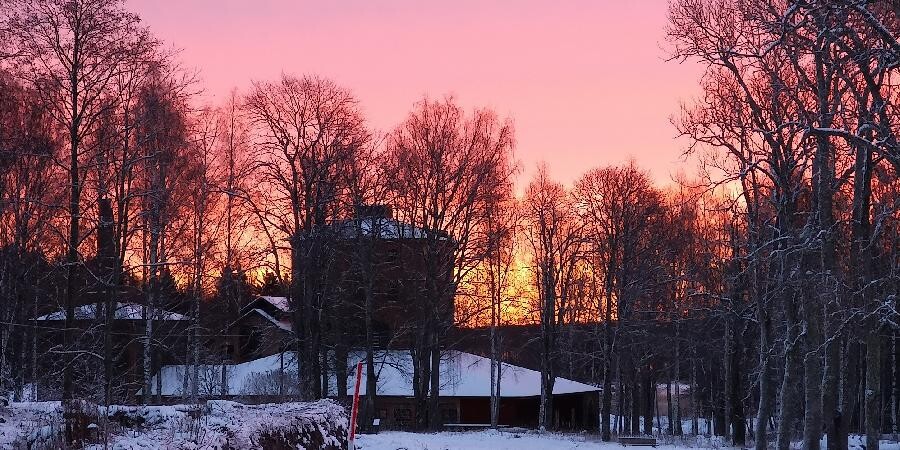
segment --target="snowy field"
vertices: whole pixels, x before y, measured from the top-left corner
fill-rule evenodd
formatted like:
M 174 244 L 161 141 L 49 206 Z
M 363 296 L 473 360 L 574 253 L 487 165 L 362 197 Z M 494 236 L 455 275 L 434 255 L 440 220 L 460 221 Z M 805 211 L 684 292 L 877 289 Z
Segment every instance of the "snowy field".
M 563 450 L 623 449 L 620 444 L 599 442 L 598 436 L 590 435 L 525 432 L 517 433 L 489 430 L 474 432 L 447 432 L 428 434 L 390 431 L 382 432 L 376 435 L 360 435 L 356 446 L 361 450 L 530 450 L 556 449 Z M 685 446 L 659 445 L 657 449 L 687 448 Z M 707 445 L 709 449 L 717 445 Z
M 108 448 L 116 450 L 157 450 L 170 449 L 273 448 L 274 443 L 288 443 L 288 448 L 304 448 L 308 443 L 313 448 L 337 449 L 346 441 L 347 419 L 342 406 L 325 400 L 320 402 L 249 405 L 225 401 L 210 401 L 199 417 L 192 418 L 190 406 L 120 406 L 111 408 L 109 444 Z M 518 429 L 502 431 L 492 430 L 465 432 L 416 433 L 393 431 L 383 431 L 376 435 L 359 435 L 356 447 L 361 450 L 536 450 L 543 449 L 576 450 L 622 450 L 621 444 L 600 442 L 598 434 L 552 433 L 540 434 L 534 431 Z M 51 449 L 60 448 L 61 418 L 59 402 L 14 403 L 0 410 L 0 449 L 14 448 Z M 731 447 L 719 439 L 685 437 L 677 439 L 663 436 L 657 449 L 664 450 L 686 449 L 723 449 Z M 882 441 L 880 450 L 900 450 L 896 438 Z M 851 435 L 850 450 L 862 450 L 863 438 Z M 101 441 L 87 442 L 86 449 L 99 450 L 105 447 Z M 823 438 L 822 449 L 827 448 Z M 799 441 L 793 447 L 799 448 Z
M 546 449 L 563 450 L 600 450 L 624 449 L 620 444 L 599 442 L 598 436 L 590 435 L 525 432 L 517 433 L 489 430 L 474 432 L 445 432 L 432 434 L 388 431 L 373 435 L 360 435 L 357 441 L 357 449 L 362 450 L 542 450 Z M 702 438 L 666 444 L 665 437 L 655 449 L 669 450 L 695 448 L 700 449 L 709 449 L 732 448 L 721 441 Z M 881 441 L 881 450 L 900 450 L 900 444 L 893 440 Z M 863 440 L 858 436 L 851 436 L 850 449 L 861 450 Z M 823 439 L 822 448 L 826 448 Z M 795 446 L 799 448 L 799 441 Z

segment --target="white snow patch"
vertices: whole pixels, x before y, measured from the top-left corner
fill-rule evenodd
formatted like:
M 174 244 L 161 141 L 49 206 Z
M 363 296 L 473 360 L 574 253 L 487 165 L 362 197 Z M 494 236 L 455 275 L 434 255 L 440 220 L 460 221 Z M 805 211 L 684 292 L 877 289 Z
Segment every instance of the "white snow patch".
M 376 435 L 360 435 L 357 441 L 359 450 L 395 450 L 399 449 L 418 450 L 540 450 L 546 449 L 567 450 L 621 449 L 621 445 L 614 442 L 605 443 L 596 441 L 594 436 L 550 433 L 539 434 L 535 432 L 515 432 L 489 430 L 476 432 L 449 432 L 435 433 L 383 432 Z M 657 449 L 675 449 L 671 446 L 658 446 Z

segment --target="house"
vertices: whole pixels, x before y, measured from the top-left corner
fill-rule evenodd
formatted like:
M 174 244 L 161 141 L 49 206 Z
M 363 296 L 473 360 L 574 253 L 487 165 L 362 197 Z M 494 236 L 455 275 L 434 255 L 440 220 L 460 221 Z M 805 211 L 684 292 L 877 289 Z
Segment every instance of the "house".
M 257 296 L 240 310 L 238 319 L 226 326 L 223 333 L 224 339 L 217 342 L 222 346 L 218 350 L 229 360 L 236 363 L 248 361 L 257 358 L 262 355 L 268 355 L 287 350 L 287 346 L 292 345 L 293 330 L 292 311 L 287 297 L 271 296 Z
M 490 359 L 466 352 L 451 350 L 443 353 L 440 365 L 441 374 L 440 403 L 442 423 L 479 424 L 490 423 Z M 388 351 L 379 353 L 376 359 L 377 387 L 378 399 L 376 417 L 381 419 L 382 426 L 393 428 L 406 428 L 412 426 L 415 415 L 412 380 L 412 359 L 409 351 Z M 499 424 L 512 426 L 537 427 L 540 399 L 540 372 L 518 366 L 501 363 Z M 564 378 L 557 378 L 553 390 L 554 420 L 559 428 L 570 429 L 587 429 L 597 425 L 598 395 L 600 388 Z M 365 370 L 359 387 L 361 396 L 366 394 Z M 362 352 L 354 352 L 350 360 L 362 361 L 366 355 Z M 353 386 L 355 381 L 348 381 L 348 385 Z
M 323 346 L 343 350 L 364 346 L 366 337 L 362 317 L 369 301 L 371 310 L 371 323 L 376 348 L 410 347 L 414 338 L 409 333 L 411 323 L 419 323 L 421 318 L 439 311 L 440 319 L 449 328 L 453 321 L 455 288 L 452 284 L 453 252 L 447 249 L 456 243 L 446 233 L 421 229 L 394 218 L 391 208 L 385 205 L 357 206 L 354 216 L 327 224 L 318 235 L 327 239 L 327 273 L 321 287 L 322 302 L 327 305 L 327 315 L 322 325 Z M 242 362 L 281 351 L 294 349 L 289 342 L 293 338 L 294 312 L 287 297 L 259 296 L 241 309 L 237 320 L 226 326 L 223 334 L 227 337 L 220 350 L 233 362 Z M 434 271 L 427 276 L 445 281 L 436 283 L 426 282 L 426 270 Z M 435 259 L 446 261 L 435 264 Z
M 272 402 L 297 394 L 297 365 L 294 352 L 283 352 L 243 363 L 223 365 L 205 365 L 200 367 L 198 391 L 202 398 L 223 398 L 252 403 Z M 460 351 L 446 351 L 441 360 L 441 411 L 444 423 L 481 424 L 489 422 L 490 386 L 490 359 Z M 383 428 L 401 429 L 411 427 L 415 412 L 412 382 L 412 360 L 409 352 L 404 350 L 377 351 L 376 364 L 378 401 L 376 414 Z M 501 382 L 500 425 L 536 427 L 540 396 L 540 372 L 504 363 L 501 367 Z M 597 426 L 598 387 L 563 378 L 557 378 L 553 392 L 554 421 L 562 429 L 586 429 Z M 161 376 L 162 396 L 166 402 L 177 402 L 184 397 L 185 377 L 189 370 L 187 365 L 164 366 L 151 383 L 151 394 L 155 396 L 156 377 Z M 348 359 L 352 367 L 366 355 L 361 351 L 351 351 Z M 348 386 L 355 386 L 355 371 L 348 369 Z M 329 394 L 336 398 L 334 377 L 329 380 Z M 360 396 L 366 396 L 365 370 L 360 387 Z
M 111 338 L 111 353 L 114 359 L 111 369 L 114 401 L 125 403 L 134 402 L 135 392 L 141 387 L 143 378 L 143 342 L 138 338 L 145 335 L 147 322 L 146 307 L 141 303 L 124 301 L 115 303 L 112 326 L 108 333 Z M 154 371 L 167 364 L 182 361 L 178 356 L 187 354 L 186 330 L 190 327 L 190 318 L 179 313 L 155 307 L 152 312 L 154 341 L 155 345 L 151 357 L 151 367 Z M 66 341 L 65 326 L 66 313 L 61 307 L 32 319 L 40 332 L 38 339 L 39 348 L 52 349 L 41 354 L 41 360 L 37 362 L 45 374 L 58 374 L 65 360 L 52 351 Z M 81 331 L 77 335 L 78 342 L 68 344 L 94 354 L 102 354 L 104 346 L 105 318 L 104 304 L 91 303 L 75 306 L 73 326 Z M 99 386 L 92 384 L 100 382 L 103 378 L 85 371 L 82 375 L 88 394 L 94 393 Z M 43 383 L 47 387 L 39 390 L 41 398 L 53 398 L 57 393 L 47 388 L 58 385 L 57 381 L 48 379 Z
M 329 280 L 326 284 L 333 287 L 325 295 L 334 312 L 333 319 L 325 325 L 329 334 L 335 338 L 337 344 L 347 343 L 352 347 L 364 344 L 364 331 L 359 327 L 347 327 L 348 320 L 361 320 L 361 313 L 365 310 L 368 296 L 371 304 L 372 326 L 378 348 L 411 346 L 413 337 L 405 334 L 411 322 L 419 323 L 423 318 L 439 314 L 438 320 L 450 327 L 453 321 L 455 287 L 453 283 L 454 251 L 455 242 L 446 232 L 419 228 L 395 218 L 390 205 L 359 205 L 352 217 L 329 224 L 327 234 L 333 237 L 329 251 Z

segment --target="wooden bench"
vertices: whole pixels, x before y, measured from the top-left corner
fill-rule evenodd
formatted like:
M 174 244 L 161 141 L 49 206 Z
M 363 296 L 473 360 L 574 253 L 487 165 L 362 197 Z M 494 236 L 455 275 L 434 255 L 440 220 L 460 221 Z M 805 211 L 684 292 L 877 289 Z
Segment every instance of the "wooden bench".
M 623 436 L 618 438 L 618 442 L 624 446 L 649 446 L 656 447 L 657 443 L 657 439 L 652 437 L 634 436 Z

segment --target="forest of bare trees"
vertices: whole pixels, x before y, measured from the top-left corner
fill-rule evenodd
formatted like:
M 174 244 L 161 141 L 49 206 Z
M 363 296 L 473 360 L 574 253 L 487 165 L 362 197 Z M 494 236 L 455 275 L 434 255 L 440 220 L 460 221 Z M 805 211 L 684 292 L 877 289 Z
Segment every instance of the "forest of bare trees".
M 672 113 L 673 135 L 681 135 L 688 166 L 675 180 L 655 180 L 634 162 L 591 167 L 570 186 L 557 181 L 546 163 L 522 181 L 513 121 L 488 108 L 465 108 L 452 96 L 420 98 L 395 128 L 375 130 L 352 90 L 318 74 L 288 74 L 254 83 L 212 104 L 203 93 L 202 75 L 190 69 L 119 0 L 0 0 L 0 394 L 23 400 L 50 399 L 153 403 L 153 374 L 165 357 L 194 368 L 184 381 L 185 403 L 197 404 L 201 364 L 225 364 L 218 339 L 254 295 L 283 295 L 290 299 L 292 335 L 279 348 L 296 351 L 299 399 L 347 396 L 348 352 L 364 350 L 369 394 L 377 391 L 372 355 L 381 348 L 407 349 L 412 357 L 417 429 L 440 428 L 441 353 L 461 343 L 460 329 L 484 328 L 491 367 L 491 425 L 498 425 L 502 359 L 527 353 L 541 374 L 539 428 L 556 429 L 552 390 L 557 377 L 585 380 L 601 388 L 598 431 L 605 442 L 617 434 L 717 435 L 741 446 L 787 450 L 798 440 L 808 449 L 847 450 L 849 434 L 865 434 L 866 450 L 877 450 L 879 436 L 900 429 L 900 49 L 900 4 L 884 0 L 670 0 L 665 45 L 672 62 L 689 61 L 704 67 L 696 98 Z M 402 326 L 388 339 L 374 323 L 376 297 L 402 296 Z M 335 227 L 374 205 L 389 205 L 396 222 L 356 221 L 353 245 L 342 244 L 348 230 Z M 410 248 L 395 249 L 397 260 L 377 259 L 382 241 L 409 235 L 428 244 L 410 260 Z M 118 304 L 139 303 L 141 327 L 117 326 Z M 118 375 L 132 342 L 140 345 L 138 380 Z M 374 280 L 385 273 L 419 280 L 384 292 Z M 524 346 L 513 344 L 513 326 L 527 327 L 532 337 Z M 375 417 L 374 393 L 363 402 L 363 418 Z M 665 386 L 667 411 L 659 411 L 658 387 Z M 177 314 L 187 319 L 174 326 L 160 318 Z M 60 321 L 37 320 L 58 312 Z

